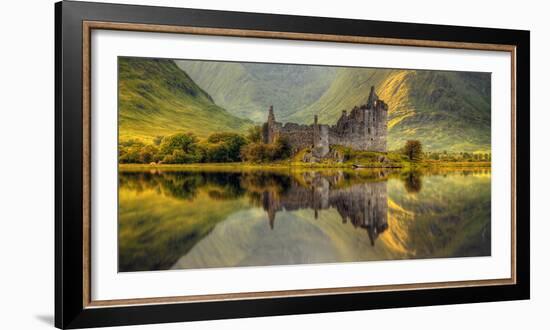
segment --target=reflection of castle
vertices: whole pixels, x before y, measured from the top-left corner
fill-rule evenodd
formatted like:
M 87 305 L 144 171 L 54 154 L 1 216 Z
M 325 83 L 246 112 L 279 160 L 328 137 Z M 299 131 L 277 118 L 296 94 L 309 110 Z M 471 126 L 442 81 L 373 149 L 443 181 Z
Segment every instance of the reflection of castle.
M 276 213 L 281 210 L 292 211 L 302 209 L 313 209 L 317 219 L 319 210 L 333 208 L 337 210 L 341 217 L 343 223 L 351 222 L 354 227 L 365 229 L 368 233 L 372 246 L 380 233 L 384 232 L 388 228 L 387 215 L 387 185 L 385 181 L 364 182 L 346 186 L 341 188 L 336 188 L 339 182 L 343 181 L 343 175 L 326 177 L 316 174 L 309 178 L 304 174 L 306 184 L 300 184 L 294 179 L 289 188 L 282 191 L 267 190 L 262 192 L 262 207 L 268 212 L 269 224 L 273 230 Z
M 388 105 L 379 99 L 372 86 L 367 103 L 352 109 L 349 114 L 344 110 L 336 124 L 331 126 L 318 123 L 316 114 L 312 125 L 301 125 L 294 123 L 283 124 L 276 121 L 273 111 L 273 107 L 270 107 L 267 121 L 263 127 L 263 139 L 265 143 L 272 143 L 279 137 L 285 137 L 294 152 L 304 148 L 313 148 L 313 154 L 317 157 L 324 157 L 329 151 L 330 145 L 338 145 L 350 147 L 359 150 L 386 152 Z

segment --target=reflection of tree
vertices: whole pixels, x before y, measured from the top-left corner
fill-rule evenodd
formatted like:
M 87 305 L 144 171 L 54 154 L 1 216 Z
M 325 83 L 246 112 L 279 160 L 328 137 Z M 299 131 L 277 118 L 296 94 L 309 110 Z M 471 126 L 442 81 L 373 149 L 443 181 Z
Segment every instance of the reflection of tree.
M 410 171 L 410 172 L 403 173 L 402 178 L 405 188 L 408 193 L 419 193 L 422 188 L 422 174 L 418 171 Z
M 213 189 L 207 193 L 214 199 L 233 199 L 238 198 L 244 195 L 245 191 L 240 185 L 240 173 L 200 172 L 142 172 L 138 173 L 127 172 L 119 174 L 119 185 L 140 192 L 146 189 L 152 189 L 157 191 L 179 199 L 193 200 L 201 187 L 210 187 Z
M 332 208 L 337 210 L 343 223 L 351 223 L 354 227 L 366 229 L 373 245 L 377 236 L 387 228 L 387 209 L 386 174 L 382 172 L 353 172 L 331 171 L 325 173 L 317 171 L 294 173 L 284 173 L 272 171 L 228 172 L 189 171 L 185 172 L 160 172 L 120 173 L 119 178 L 120 185 L 139 192 L 148 189 L 180 199 L 193 200 L 200 190 L 204 190 L 212 200 L 229 200 L 247 196 L 252 204 L 262 208 L 267 212 L 270 227 L 274 229 L 276 213 L 282 210 L 292 211 L 302 209 L 313 209 L 316 218 L 319 210 Z

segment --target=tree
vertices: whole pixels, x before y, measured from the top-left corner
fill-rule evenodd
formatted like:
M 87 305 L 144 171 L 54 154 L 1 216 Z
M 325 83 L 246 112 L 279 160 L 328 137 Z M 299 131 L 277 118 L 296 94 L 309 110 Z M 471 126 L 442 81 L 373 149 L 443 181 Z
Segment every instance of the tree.
M 272 158 L 275 159 L 284 159 L 290 157 L 292 153 L 292 150 L 290 145 L 287 139 L 283 137 L 278 137 L 274 143 L 274 154 Z
M 241 156 L 244 161 L 253 162 L 262 162 L 266 161 L 266 144 L 262 143 L 249 143 L 241 148 Z
M 209 136 L 206 142 L 208 161 L 219 162 L 235 162 L 241 160 L 240 153 L 241 148 L 247 143 L 246 139 L 242 136 L 240 134 L 223 132 L 225 133 L 215 133 Z
M 253 126 L 248 129 L 246 137 L 249 142 L 257 143 L 262 142 L 263 138 L 262 133 L 262 127 L 260 126 Z
M 153 139 L 154 145 L 159 146 L 161 143 L 164 137 L 160 135 L 157 136 Z
M 166 154 L 166 155 L 171 154 L 176 150 L 180 150 L 186 153 L 192 153 L 195 147 L 198 140 L 192 133 L 179 133 L 166 137 L 164 137 L 160 145 L 160 149 L 161 153 Z
M 132 139 L 119 143 L 119 163 L 140 163 L 140 153 L 141 149 L 144 145 L 142 141 Z
M 262 162 L 266 162 L 283 159 L 287 158 L 291 156 L 291 148 L 289 142 L 284 138 L 279 138 L 273 143 L 268 144 L 260 142 L 256 143 L 251 143 L 244 145 L 241 149 L 241 158 L 245 161 L 253 162 L 257 163 Z
M 119 154 L 119 162 L 122 163 L 140 163 L 140 150 L 141 148 L 137 146 L 132 146 L 130 147 L 120 147 Z
M 404 154 L 412 161 L 416 161 L 421 160 L 422 156 L 422 145 L 420 141 L 416 140 L 408 140 L 405 145 L 404 150 Z
M 158 150 L 155 146 L 151 145 L 144 145 L 146 146 L 142 147 L 139 153 L 139 162 L 147 164 L 148 163 L 159 160 L 160 159 L 157 159 Z

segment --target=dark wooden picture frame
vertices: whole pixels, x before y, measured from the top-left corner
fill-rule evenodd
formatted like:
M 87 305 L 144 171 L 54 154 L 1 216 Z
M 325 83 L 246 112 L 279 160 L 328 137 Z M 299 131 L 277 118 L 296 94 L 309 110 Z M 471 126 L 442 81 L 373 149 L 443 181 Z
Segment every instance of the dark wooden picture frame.
M 56 213 L 55 238 L 55 325 L 60 328 L 77 328 L 262 316 L 330 312 L 401 307 L 528 299 L 530 287 L 529 224 L 529 187 L 530 145 L 529 138 L 530 84 L 530 35 L 526 31 L 310 17 L 125 5 L 63 1 L 55 5 L 55 56 L 56 77 L 55 112 L 56 174 L 55 207 Z M 93 29 L 176 33 L 340 42 L 508 51 L 512 59 L 512 123 L 512 157 L 511 162 L 512 210 L 511 279 L 432 283 L 425 285 L 396 285 L 196 296 L 93 302 L 90 297 L 90 220 L 91 190 L 90 67 L 91 33 Z

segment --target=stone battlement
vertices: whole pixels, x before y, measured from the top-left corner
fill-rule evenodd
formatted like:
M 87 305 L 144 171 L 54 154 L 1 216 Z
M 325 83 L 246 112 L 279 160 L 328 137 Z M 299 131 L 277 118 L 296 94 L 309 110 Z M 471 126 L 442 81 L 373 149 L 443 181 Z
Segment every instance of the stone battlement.
M 314 116 L 314 123 L 310 125 L 302 125 L 294 123 L 283 124 L 275 120 L 273 106 L 269 107 L 268 119 L 262 129 L 263 138 L 265 143 L 271 143 L 280 137 L 284 137 L 289 143 L 294 153 L 307 147 L 312 149 L 314 156 L 323 157 L 327 155 L 331 145 L 338 145 L 350 147 L 356 150 L 387 152 L 387 127 L 388 105 L 378 98 L 372 86 L 367 103 L 353 108 L 349 113 L 345 109 L 336 124 L 331 126 L 318 123 L 317 115 Z

